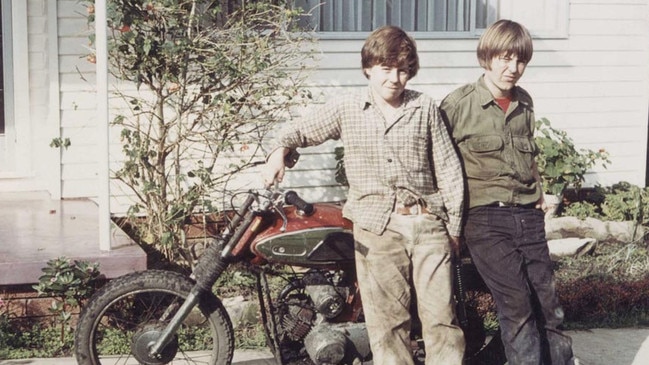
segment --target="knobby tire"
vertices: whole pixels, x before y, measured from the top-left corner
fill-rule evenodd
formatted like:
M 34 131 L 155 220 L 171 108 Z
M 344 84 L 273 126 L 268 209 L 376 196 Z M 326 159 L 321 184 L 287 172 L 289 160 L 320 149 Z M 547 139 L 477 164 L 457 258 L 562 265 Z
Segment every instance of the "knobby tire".
M 82 310 L 75 334 L 75 355 L 79 365 L 139 364 L 132 352 L 141 351 L 147 346 L 140 346 L 133 350 L 133 339 L 142 338 L 153 331 L 161 330 L 170 319 L 189 293 L 194 283 L 189 278 L 173 272 L 157 270 L 149 270 L 130 274 L 112 280 L 98 291 Z M 208 292 L 201 296 L 199 304 L 183 322 L 174 341 L 173 347 L 178 346 L 177 350 L 168 361 L 142 362 L 153 365 L 163 363 L 180 364 L 231 365 L 234 349 L 234 332 L 231 322 L 223 305 L 213 294 Z M 203 349 L 199 351 L 186 347 L 189 343 L 202 345 Z

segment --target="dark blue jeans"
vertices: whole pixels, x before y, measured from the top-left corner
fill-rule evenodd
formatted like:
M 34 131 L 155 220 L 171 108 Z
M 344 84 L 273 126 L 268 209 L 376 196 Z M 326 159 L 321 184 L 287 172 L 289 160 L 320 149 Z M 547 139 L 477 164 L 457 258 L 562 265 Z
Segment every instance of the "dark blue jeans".
M 553 270 L 545 233 L 544 213 L 539 209 L 519 207 L 477 207 L 469 210 L 464 232 L 466 243 L 475 265 L 491 292 L 496 303 L 502 338 L 508 360 L 510 365 L 532 364 L 550 364 L 557 365 L 572 364 L 572 343 L 571 338 L 563 334 L 559 328 L 563 321 L 564 315 L 556 293 Z

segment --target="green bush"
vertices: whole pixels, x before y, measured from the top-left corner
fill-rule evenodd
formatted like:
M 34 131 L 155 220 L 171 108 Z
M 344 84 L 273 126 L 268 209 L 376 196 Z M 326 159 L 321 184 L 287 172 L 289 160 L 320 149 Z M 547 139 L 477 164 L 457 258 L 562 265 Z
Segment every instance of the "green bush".
M 617 221 L 633 221 L 645 226 L 649 225 L 649 188 L 641 188 L 627 182 L 621 182 L 606 189 L 602 189 L 605 199 L 601 205 L 602 216 L 608 220 Z
M 571 138 L 565 131 L 554 128 L 548 119 L 542 118 L 535 123 L 536 133 L 535 142 L 539 150 L 536 161 L 543 183 L 544 192 L 555 195 L 561 195 L 568 186 L 579 190 L 585 180 L 585 174 L 598 164 L 604 167 L 611 163 L 605 150 L 594 151 L 587 149 L 578 149 Z
M 190 217 L 198 212 L 215 212 L 219 207 L 213 201 L 231 193 L 229 183 L 233 175 L 251 167 L 263 154 L 262 139 L 280 122 L 290 117 L 290 113 L 311 98 L 310 92 L 300 86 L 314 63 L 314 53 L 309 44 L 316 39 L 296 27 L 303 12 L 282 2 L 271 0 L 249 1 L 190 1 L 176 0 L 149 2 L 125 0 L 112 0 L 107 8 L 109 71 L 117 78 L 110 93 L 123 104 L 111 124 L 121 129 L 122 164 L 112 175 L 134 200 L 128 212 L 130 222 L 138 228 L 137 236 L 143 245 L 153 246 L 170 261 L 192 267 L 196 259 L 190 243 L 186 240 L 184 228 Z M 94 0 L 82 0 L 88 7 L 88 24 L 94 26 Z
M 96 283 L 100 276 L 97 263 L 90 263 L 82 261 L 70 260 L 64 257 L 49 260 L 46 267 L 42 269 L 43 273 L 39 278 L 39 284 L 32 286 L 37 292 L 39 296 L 49 296 L 53 298 L 49 311 L 56 315 L 56 321 L 60 328 L 60 341 L 63 343 L 67 334 L 72 333 L 71 322 L 73 312 L 77 311 L 81 308 L 83 301 L 87 300 L 94 292 L 96 287 Z
M 126 331 L 116 328 L 109 327 L 111 328 L 106 328 L 103 334 L 105 340 L 101 341 L 98 345 L 98 351 L 103 354 L 110 355 L 116 355 L 121 354 L 130 353 L 131 349 L 131 339 L 134 334 L 133 332 Z
M 637 228 L 640 226 L 649 227 L 649 187 L 642 188 L 627 182 L 620 182 L 609 187 L 596 187 L 593 193 L 588 195 L 582 200 L 574 201 L 564 205 L 561 212 L 561 216 L 573 216 L 581 219 L 590 218 L 594 218 L 605 221 L 630 221 L 635 223 Z M 640 239 L 644 237 L 635 236 Z
M 235 344 L 236 348 L 241 349 L 250 349 L 263 348 L 267 346 L 267 339 L 263 327 L 262 323 L 257 323 L 255 324 L 250 324 L 240 325 L 235 331 Z
M 11 342 L 12 336 L 10 335 L 11 331 L 9 320 L 6 313 L 2 310 L 4 306 L 4 302 L 0 298 L 0 359 L 8 358 L 9 354 L 10 340 Z
M 51 296 L 55 297 L 68 307 L 76 309 L 81 306 L 82 301 L 88 299 L 95 292 L 95 283 L 99 280 L 101 276 L 98 263 L 91 263 L 84 261 L 72 260 L 64 257 L 60 257 L 48 261 L 47 266 L 42 269 L 43 274 L 39 278 L 39 284 L 32 286 L 37 292 L 39 296 Z M 61 311 L 65 311 L 64 307 Z
M 569 204 L 565 206 L 561 214 L 563 216 L 571 216 L 576 217 L 580 219 L 593 218 L 601 218 L 601 209 L 596 204 L 589 202 L 586 201 L 582 202 L 574 202 Z

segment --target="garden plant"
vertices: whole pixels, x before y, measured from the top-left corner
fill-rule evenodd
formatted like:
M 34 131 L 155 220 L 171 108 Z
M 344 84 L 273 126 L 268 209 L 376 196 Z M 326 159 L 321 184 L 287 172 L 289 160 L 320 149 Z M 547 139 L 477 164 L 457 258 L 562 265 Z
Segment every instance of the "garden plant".
M 49 260 L 46 267 L 42 269 L 43 273 L 39 278 L 39 284 L 32 286 L 39 296 L 48 296 L 53 298 L 49 309 L 55 316 L 55 321 L 60 326 L 61 336 L 61 341 L 63 341 L 66 332 L 72 330 L 71 325 L 71 321 L 73 312 L 78 312 L 83 302 L 89 298 L 94 292 L 96 284 L 100 276 L 98 264 L 81 261 L 71 260 L 64 257 Z
M 566 188 L 580 189 L 585 181 L 585 175 L 597 165 L 605 168 L 611 162 L 608 157 L 608 153 L 604 148 L 597 151 L 577 148 L 572 138 L 563 130 L 553 127 L 548 119 L 542 118 L 535 122 L 535 142 L 538 148 L 537 164 L 543 183 L 544 193 L 561 196 Z
M 43 274 L 39 278 L 38 284 L 33 286 L 38 296 L 51 300 L 48 310 L 52 315 L 34 318 L 20 317 L 18 308 L 9 297 L 7 300 L 0 299 L 0 359 L 32 357 L 56 357 L 69 355 L 73 346 L 73 332 L 75 316 L 88 298 L 92 295 L 102 280 L 97 264 L 83 261 L 71 260 L 64 257 L 48 260 L 47 266 L 42 269 Z
M 135 227 L 139 242 L 153 247 L 170 262 L 181 262 L 190 268 L 195 259 L 183 229 L 188 219 L 196 214 L 218 211 L 215 203 L 237 187 L 231 181 L 234 175 L 251 166 L 251 162 L 263 155 L 261 141 L 270 130 L 310 97 L 309 91 L 300 87 L 314 61 L 313 37 L 297 28 L 302 10 L 287 7 L 286 3 L 268 0 L 254 1 L 187 1 L 183 0 L 149 1 L 115 0 L 108 2 L 107 14 L 109 31 L 108 44 L 109 70 L 116 80 L 110 91 L 113 98 L 112 110 L 120 110 L 113 116 L 112 123 L 120 133 L 123 157 L 113 176 L 133 202 L 128 212 L 129 222 Z M 87 6 L 88 25 L 94 25 L 95 11 L 93 1 L 83 1 Z M 96 57 L 92 53 L 87 60 L 94 62 Z

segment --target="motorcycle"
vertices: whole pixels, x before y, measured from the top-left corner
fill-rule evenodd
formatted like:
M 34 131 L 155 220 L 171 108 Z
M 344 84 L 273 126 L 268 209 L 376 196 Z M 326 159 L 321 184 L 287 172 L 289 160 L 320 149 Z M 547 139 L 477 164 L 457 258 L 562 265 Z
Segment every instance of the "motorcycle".
M 309 204 L 292 191 L 283 191 L 274 187 L 250 191 L 214 244 L 208 245 L 190 276 L 164 270 L 149 270 L 128 274 L 110 281 L 94 294 L 80 314 L 75 336 L 75 355 L 79 365 L 120 364 L 138 363 L 150 365 L 170 363 L 224 365 L 231 364 L 234 351 L 234 327 L 221 300 L 213 294 L 212 287 L 229 265 L 241 264 L 255 275 L 261 318 L 268 345 L 279 365 L 314 364 L 341 364 L 350 365 L 371 364 L 371 353 L 363 316 L 362 303 L 355 274 L 352 223 L 343 218 L 341 205 L 326 203 Z M 486 290 L 466 257 L 455 262 L 457 313 L 467 341 L 465 364 L 481 364 L 498 365 L 506 362 L 498 334 L 491 337 L 484 336 L 482 318 L 468 315 L 464 300 L 465 290 Z M 413 356 L 418 363 L 423 363 L 423 346 L 413 325 Z M 279 288 L 269 284 L 272 277 L 283 278 L 284 285 Z M 204 351 L 195 351 L 200 338 L 202 347 Z

